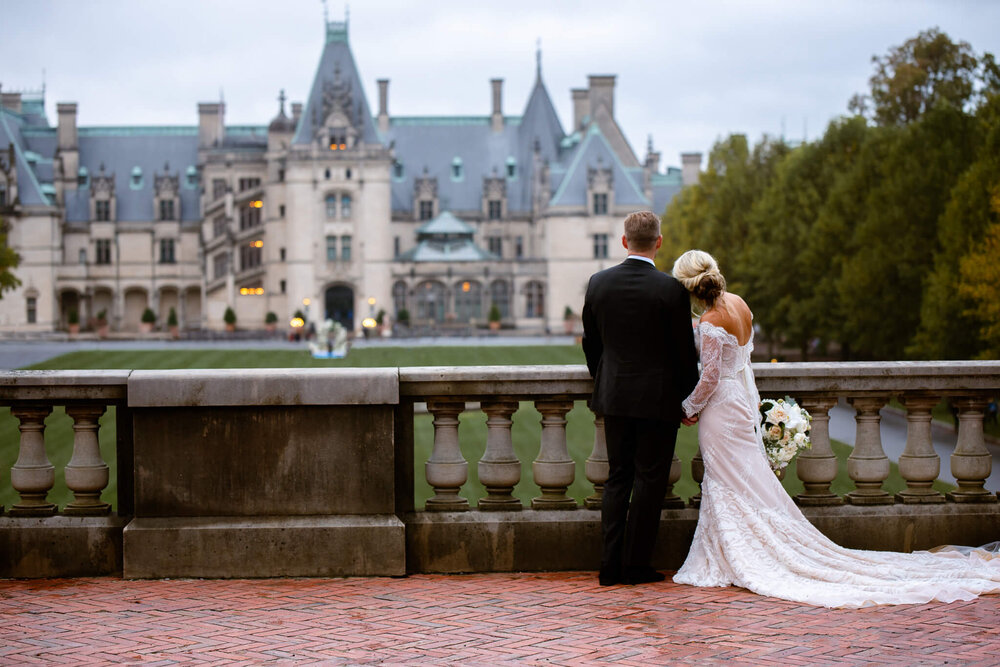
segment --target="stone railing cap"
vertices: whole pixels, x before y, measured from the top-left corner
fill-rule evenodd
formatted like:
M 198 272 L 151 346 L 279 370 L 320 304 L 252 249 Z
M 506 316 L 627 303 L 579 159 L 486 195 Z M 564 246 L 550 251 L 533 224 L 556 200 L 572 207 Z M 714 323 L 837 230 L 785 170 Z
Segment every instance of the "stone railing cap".
M 9 401 L 57 401 L 64 400 L 79 401 L 94 400 L 99 401 L 124 399 L 130 370 L 36 370 L 32 371 L 9 371 L 0 373 L 0 400 Z
M 295 369 L 247 369 L 134 371 L 128 380 L 128 404 L 132 407 L 198 406 L 328 405 L 393 405 L 399 403 L 399 384 L 397 368 Z

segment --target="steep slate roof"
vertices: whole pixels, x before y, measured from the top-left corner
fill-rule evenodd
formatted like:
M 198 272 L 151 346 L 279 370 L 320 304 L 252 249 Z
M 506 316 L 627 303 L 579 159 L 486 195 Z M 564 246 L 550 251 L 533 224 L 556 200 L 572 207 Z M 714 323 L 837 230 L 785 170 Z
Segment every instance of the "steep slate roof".
M 611 169 L 613 182 L 615 203 L 640 207 L 649 207 L 651 203 L 642 192 L 642 168 L 633 169 L 625 168 L 596 124 L 592 124 L 581 142 L 575 146 L 567 157 L 569 163 L 549 203 L 552 206 L 586 206 L 587 178 L 588 168 Z
M 326 41 L 307 101 L 292 142 L 296 144 L 310 143 L 313 139 L 316 131 L 324 123 L 323 110 L 323 87 L 325 82 L 334 83 L 338 80 L 350 85 L 352 100 L 351 119 L 356 128 L 360 118 L 361 139 L 365 143 L 379 143 L 380 139 L 364 91 L 363 85 L 348 42 L 346 22 L 329 22 L 327 26 Z
M 0 147 L 5 153 L 9 145 L 14 144 L 18 189 L 18 199 L 22 205 L 47 205 L 49 202 L 44 193 L 43 185 L 28 160 L 26 155 L 27 149 L 22 129 L 26 123 L 22 114 L 18 114 L 6 109 L 0 109 Z M 51 175 L 51 155 L 49 156 L 48 173 Z M 51 177 L 47 185 L 51 185 Z

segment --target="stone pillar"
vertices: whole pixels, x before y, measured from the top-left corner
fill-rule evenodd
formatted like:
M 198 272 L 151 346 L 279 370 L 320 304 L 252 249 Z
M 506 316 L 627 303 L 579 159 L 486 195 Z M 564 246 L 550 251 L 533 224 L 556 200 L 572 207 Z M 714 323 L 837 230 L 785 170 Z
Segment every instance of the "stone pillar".
M 856 408 L 856 434 L 855 447 L 848 459 L 848 472 L 857 489 L 847 494 L 847 501 L 852 504 L 867 505 L 894 504 L 894 498 L 881 488 L 890 471 L 890 462 L 883 450 L 880 434 L 880 410 L 888 400 L 887 396 L 850 397 L 849 402 Z
M 947 497 L 950 501 L 968 503 L 994 503 L 998 500 L 996 496 L 984 489 L 985 479 L 990 476 L 992 467 L 992 458 L 985 445 L 983 427 L 984 410 L 989 401 L 985 396 L 957 397 L 952 403 L 957 408 L 959 421 L 957 445 L 955 451 L 951 456 L 951 471 L 957 482 L 958 488 L 948 493 Z
M 585 509 L 601 509 L 603 500 L 603 489 L 609 475 L 609 468 L 604 421 L 604 417 L 595 414 L 595 435 L 593 449 L 585 464 L 585 472 L 587 479 L 594 485 L 594 493 L 585 499 L 584 503 Z
M 533 474 L 535 483 L 541 488 L 542 495 L 532 499 L 532 509 L 576 509 L 577 503 L 565 493 L 575 477 L 575 462 L 569 457 L 566 435 L 566 415 L 573 406 L 571 401 L 540 400 L 535 402 L 535 407 L 542 415 L 542 427 L 540 451 L 538 457 L 533 463 Z
M 19 420 L 20 441 L 18 458 L 11 470 L 11 485 L 19 493 L 21 500 L 10 508 L 10 516 L 49 516 L 54 514 L 57 508 L 54 504 L 47 501 L 47 496 L 54 483 L 54 467 L 47 458 L 44 440 L 44 420 L 52 411 L 51 406 L 12 407 L 11 414 Z
M 699 485 L 699 491 L 689 499 L 689 505 L 694 508 L 700 508 L 701 492 L 700 485 L 704 477 L 704 464 L 699 445 L 691 464 L 693 480 Z
M 460 488 L 467 480 L 468 465 L 461 453 L 458 434 L 458 416 L 465 408 L 464 402 L 439 401 L 429 401 L 426 406 L 433 416 L 434 442 L 431 458 L 425 463 L 425 472 L 427 481 L 434 489 L 436 495 L 427 501 L 425 509 L 429 511 L 460 511 L 469 509 L 469 504 L 467 499 L 459 495 Z
M 907 488 L 896 495 L 896 501 L 911 504 L 945 502 L 945 498 L 931 487 L 940 472 L 940 458 L 933 449 L 932 438 L 932 418 L 931 411 L 940 401 L 938 396 L 919 395 L 904 395 L 902 399 L 907 411 L 907 438 L 904 451 L 899 460 L 898 465 L 900 473 L 907 483 Z
M 683 509 L 685 505 L 683 500 L 673 492 L 674 485 L 679 481 L 682 471 L 682 463 L 675 453 L 673 457 L 668 479 L 668 484 L 662 506 L 663 509 Z
M 522 503 L 511 494 L 520 479 L 521 473 L 521 465 L 514 451 L 511 430 L 513 413 L 518 409 L 518 402 L 511 400 L 483 402 L 481 407 L 487 416 L 487 433 L 486 450 L 478 465 L 479 481 L 486 487 L 487 497 L 479 499 L 478 510 L 522 510 Z
M 829 433 L 829 411 L 837 402 L 837 398 L 830 396 L 806 397 L 801 400 L 801 405 L 813 417 L 810 433 L 812 447 L 799 455 L 797 463 L 797 475 L 805 487 L 805 491 L 795 497 L 796 502 L 803 506 L 827 506 L 843 504 L 843 499 L 831 491 L 830 486 L 837 475 L 838 461 L 832 450 Z
M 101 457 L 98 434 L 99 420 L 106 408 L 102 405 L 67 406 L 66 411 L 74 421 L 74 436 L 72 457 L 65 469 L 65 478 L 67 486 L 74 494 L 74 500 L 65 507 L 64 515 L 101 516 L 109 513 L 111 508 L 109 504 L 101 501 L 100 495 L 109 482 L 109 468 Z

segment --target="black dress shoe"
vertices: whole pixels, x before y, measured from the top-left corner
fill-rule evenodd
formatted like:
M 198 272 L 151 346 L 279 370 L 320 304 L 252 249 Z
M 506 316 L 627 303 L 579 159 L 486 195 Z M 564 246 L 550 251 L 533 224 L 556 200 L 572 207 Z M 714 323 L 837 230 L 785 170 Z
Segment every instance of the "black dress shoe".
M 644 568 L 632 568 L 628 569 L 622 579 L 624 583 L 631 585 L 660 582 L 665 580 L 666 576 L 650 567 Z
M 602 586 L 610 586 L 617 585 L 622 583 L 622 578 L 620 570 L 616 568 L 602 568 L 599 573 L 599 584 Z

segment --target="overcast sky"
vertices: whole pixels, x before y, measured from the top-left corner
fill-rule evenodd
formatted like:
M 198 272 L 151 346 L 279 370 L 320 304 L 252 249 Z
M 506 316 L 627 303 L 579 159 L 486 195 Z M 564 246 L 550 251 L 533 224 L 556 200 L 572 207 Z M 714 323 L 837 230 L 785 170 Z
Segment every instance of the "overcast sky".
M 844 113 L 851 94 L 866 90 L 873 57 L 936 25 L 955 39 L 968 41 L 976 52 L 1000 53 L 1000 3 L 989 0 L 892 1 L 884 0 L 754 0 L 728 2 L 508 0 L 504 2 L 356 0 L 350 7 L 350 40 L 371 107 L 377 109 L 376 78 L 390 78 L 390 115 L 487 115 L 490 110 L 490 77 L 504 78 L 504 113 L 520 115 L 534 80 L 536 40 L 541 40 L 543 77 L 565 127 L 572 123 L 570 88 L 586 86 L 587 74 L 617 74 L 616 115 L 641 161 L 649 134 L 669 165 L 679 165 L 681 151 L 709 151 L 715 140 L 732 132 L 744 132 L 756 141 L 763 134 L 816 138 L 831 119 Z M 323 45 L 323 4 L 317 0 L 0 0 L 0 85 L 7 91 L 39 88 L 45 71 L 47 111 L 54 124 L 56 101 L 77 101 L 80 125 L 196 125 L 196 103 L 225 98 L 228 124 L 265 124 L 276 114 L 278 91 L 284 87 L 291 100 L 305 100 Z M 345 2 L 329 2 L 330 20 L 343 19 Z

